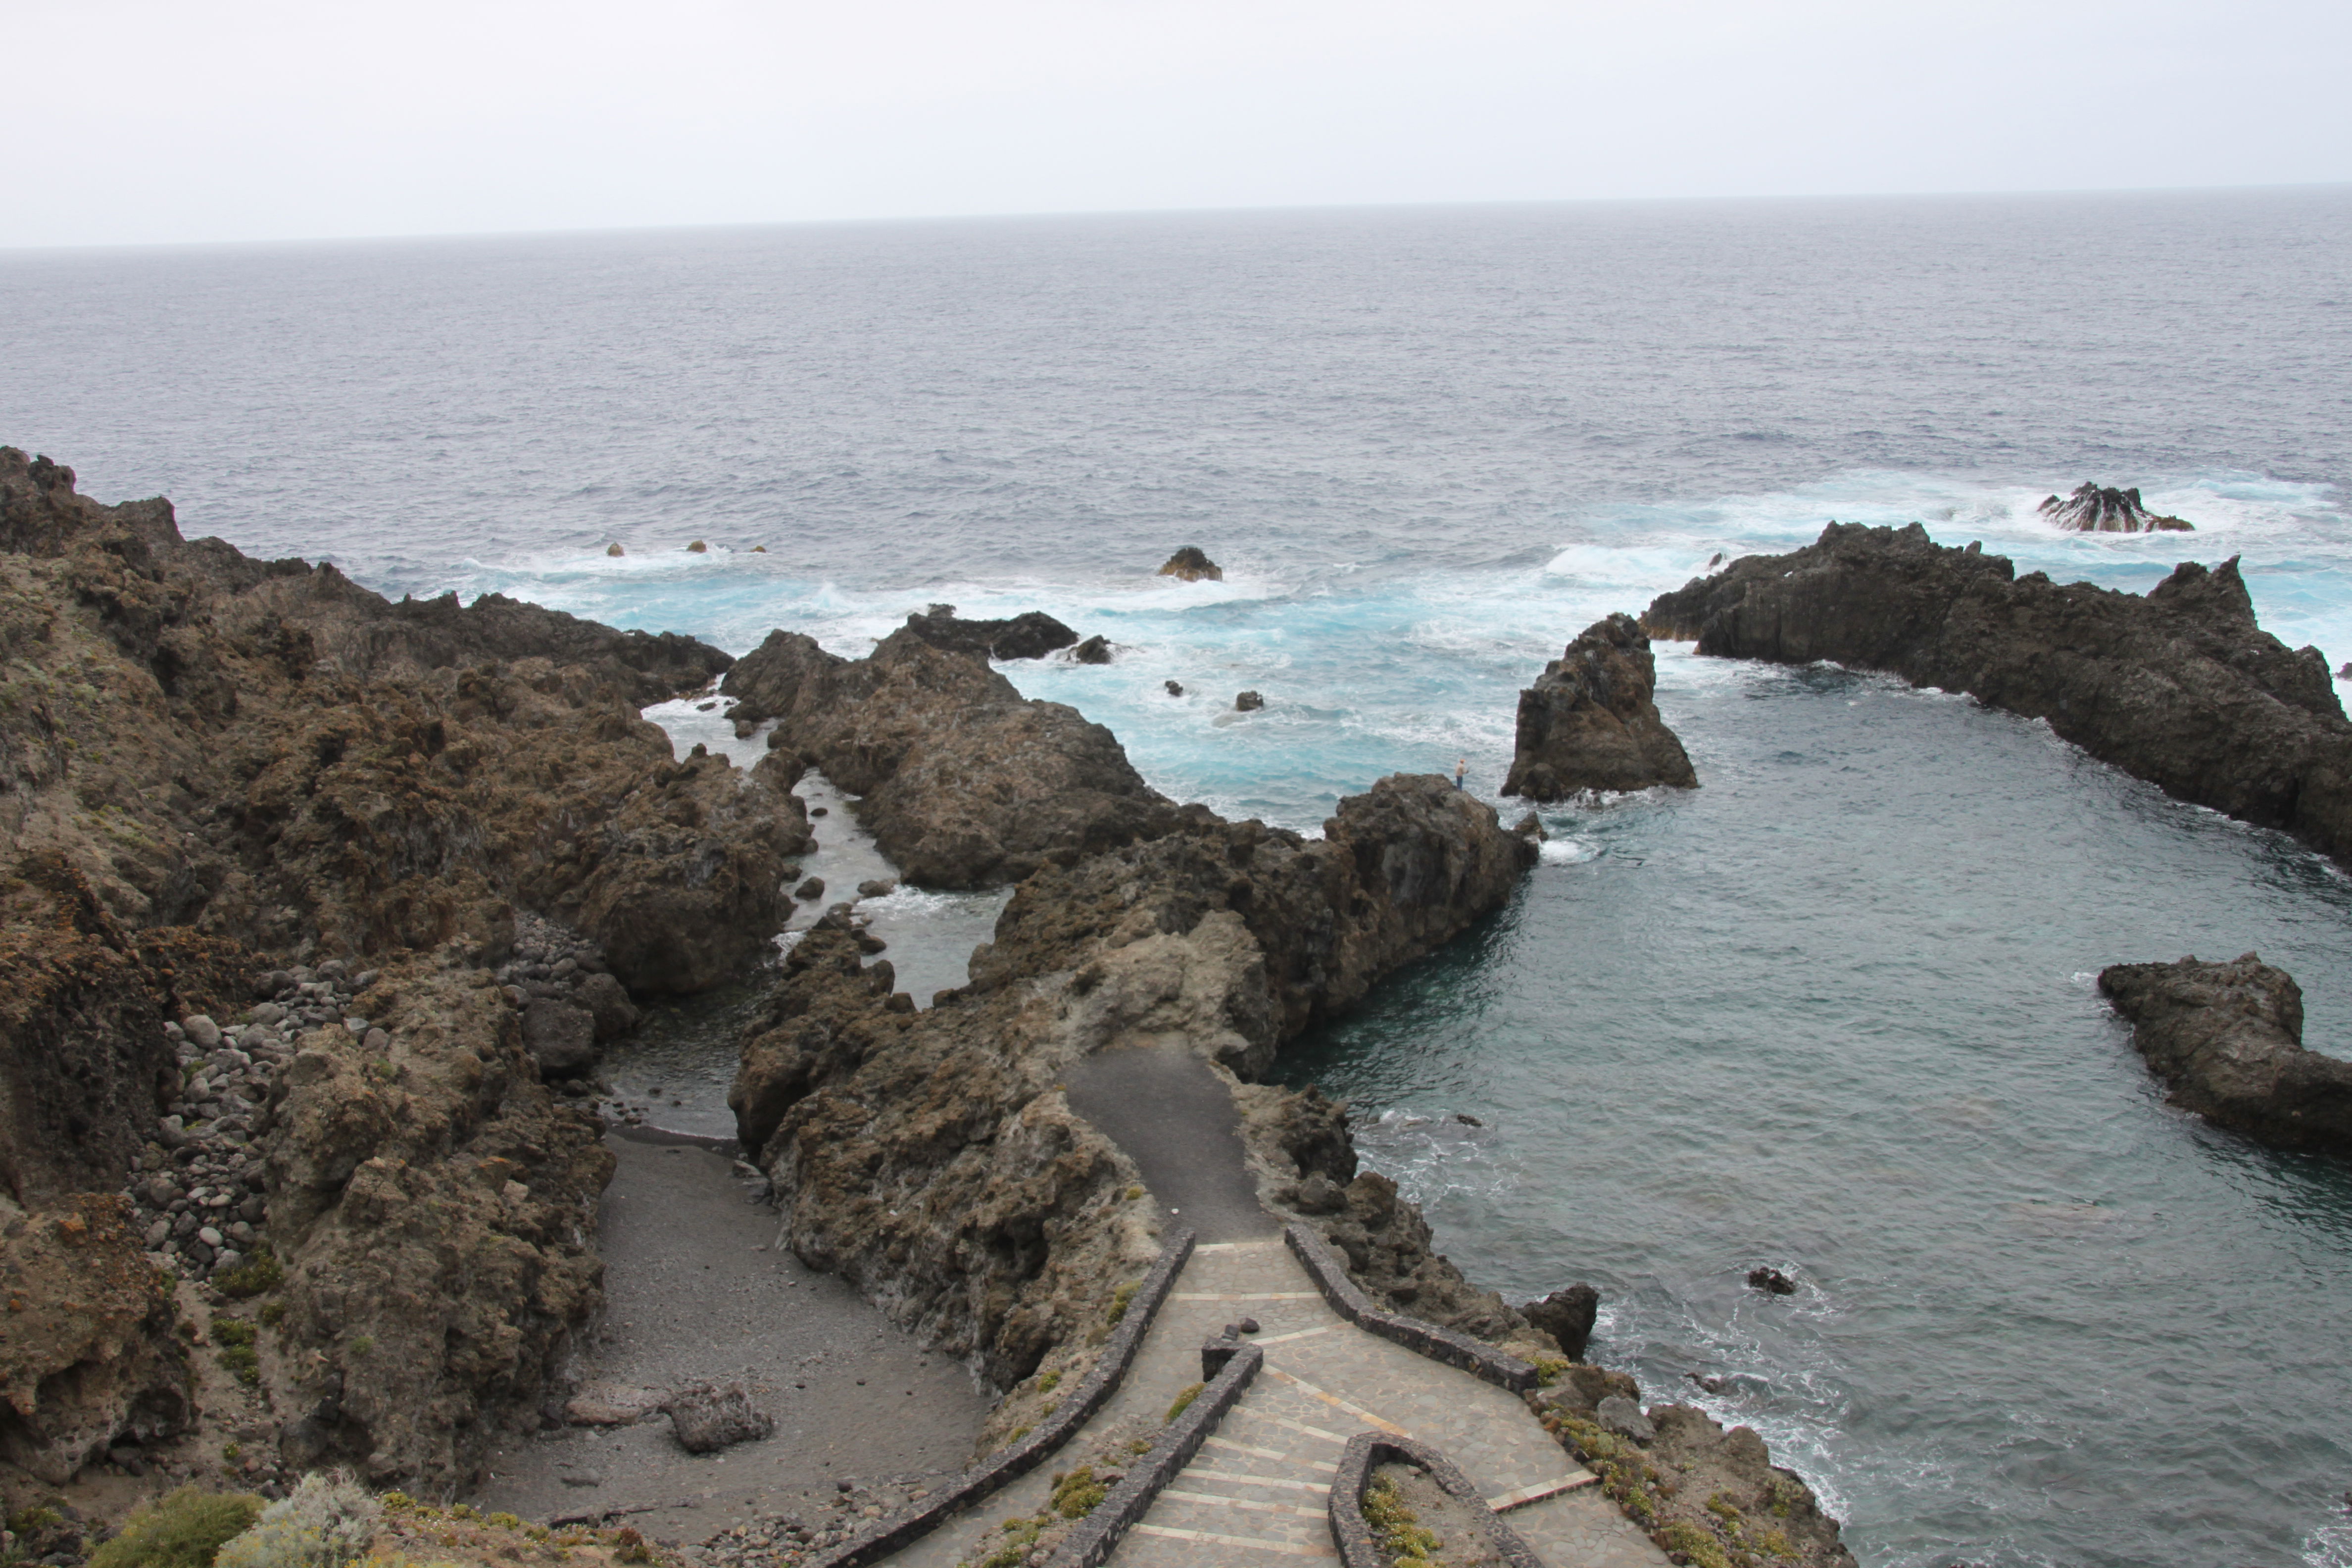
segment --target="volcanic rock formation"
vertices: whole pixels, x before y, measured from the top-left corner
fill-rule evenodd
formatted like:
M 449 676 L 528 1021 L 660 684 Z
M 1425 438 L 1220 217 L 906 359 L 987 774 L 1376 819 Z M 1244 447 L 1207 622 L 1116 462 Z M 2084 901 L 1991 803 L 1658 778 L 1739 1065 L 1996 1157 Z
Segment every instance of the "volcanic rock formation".
M 844 1276 L 1002 1386 L 1017 1381 L 1098 1319 L 1106 1292 L 1151 1257 L 1150 1209 L 1124 1155 L 1070 1110 L 1054 1081 L 1060 1068 L 1102 1047 L 1180 1036 L 1246 1077 L 1264 1071 L 1281 1040 L 1360 999 L 1384 973 L 1438 946 L 1500 903 L 1534 856 L 1531 845 L 1502 830 L 1491 809 L 1433 776 L 1394 776 L 1342 803 L 1320 841 L 1187 807 L 1171 833 L 1039 871 L 1022 885 L 970 965 L 971 984 L 919 1014 L 899 994 L 887 960 L 865 968 L 846 921 L 829 916 L 794 948 L 763 1015 L 748 1032 L 731 1100 L 743 1148 L 771 1176 L 802 1258 Z
M 2352 1155 L 2352 1063 L 2304 1048 L 2302 997 L 2294 978 L 2249 953 L 2231 963 L 2201 962 L 2190 956 L 2174 963 L 2118 964 L 2101 972 L 2099 988 L 2133 1026 L 2133 1043 L 2167 1086 L 2171 1102 L 2273 1146 Z
M 1586 628 L 1519 698 L 1514 759 L 1503 792 L 1537 800 L 1559 800 L 1586 791 L 1622 792 L 1657 786 L 1696 787 L 1696 776 L 1678 739 L 1664 722 L 1654 703 L 1654 661 L 1647 638 L 1633 617 L 1618 613 Z
M 1144 783 L 1110 731 L 1062 704 L 1029 700 L 978 657 L 939 647 L 909 623 L 857 662 L 840 659 L 803 635 L 778 630 L 729 671 L 721 691 L 739 700 L 735 717 L 776 721 L 767 742 L 777 754 L 822 770 L 838 787 L 864 797 L 858 812 L 881 849 L 916 886 L 957 889 L 1019 879 L 1055 858 L 1093 853 L 1169 831 L 1176 820 L 1174 805 Z
M 2291 650 L 2259 627 L 2234 558 L 2213 569 L 2185 562 L 2144 598 L 2081 584 L 2059 586 L 2040 572 L 2018 578 L 2007 558 L 1934 544 L 1917 523 L 1900 531 L 1832 523 L 1815 544 L 1782 556 L 1749 557 L 1654 601 L 1642 621 L 1650 637 L 1696 640 L 1699 654 L 1802 664 L 1821 660 L 1896 674 L 1913 684 L 1966 692 L 1992 706 L 2048 721 L 2059 736 L 2179 797 L 2256 824 L 2288 829 L 2340 859 L 2352 856 L 2352 734 L 2317 649 Z
M 444 1489 L 466 1482 L 502 1428 L 533 1425 L 571 1334 L 596 1310 L 598 1265 L 586 1241 L 607 1165 L 591 1119 L 556 1104 L 523 1048 L 520 1004 L 543 998 L 492 984 L 522 910 L 555 917 L 604 952 L 618 979 L 639 990 L 695 989 L 761 955 L 789 907 L 778 884 L 807 834 L 781 758 L 750 779 L 708 757 L 674 763 L 668 740 L 636 708 L 701 688 L 732 661 L 690 638 L 621 632 L 503 598 L 386 602 L 325 565 L 252 561 L 219 540 L 182 541 L 168 501 L 104 507 L 77 494 L 69 468 L 0 447 L 0 1220 L 10 1265 L 44 1279 L 27 1311 L 74 1308 L 10 1328 L 0 1456 L 39 1475 L 70 1474 L 111 1440 L 163 1441 L 190 1417 L 187 1354 L 157 1259 L 199 1276 L 266 1239 L 284 1279 L 257 1272 L 282 1328 L 248 1372 L 289 1423 L 288 1458 L 328 1457 Z M 626 994 L 565 976 L 566 995 L 625 1020 Z M 134 1170 L 144 1231 L 111 1206 Z M 373 973 L 347 996 L 341 958 Z
M 2065 498 L 2051 495 L 2036 510 L 2063 529 L 2078 531 L 2190 531 L 2194 525 L 2178 517 L 2152 513 L 2146 509 L 2137 488 L 2123 489 L 2085 482 Z
M 953 605 L 931 605 L 924 614 L 909 616 L 906 629 L 921 640 L 940 648 L 999 660 L 1033 659 L 1079 642 L 1076 632 L 1044 612 L 1032 611 L 1006 619 L 975 621 L 956 617 Z

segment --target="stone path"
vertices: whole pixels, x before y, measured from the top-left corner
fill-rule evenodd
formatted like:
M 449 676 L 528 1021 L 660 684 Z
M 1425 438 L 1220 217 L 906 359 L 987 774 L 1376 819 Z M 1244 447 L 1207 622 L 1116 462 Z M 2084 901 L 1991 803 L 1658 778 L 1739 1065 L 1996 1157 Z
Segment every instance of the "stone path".
M 1355 1328 L 1331 1311 L 1278 1237 L 1259 1240 L 1204 1244 L 1197 1247 L 1119 1391 L 1071 1447 L 1078 1453 L 1093 1435 L 1134 1415 L 1157 1421 L 1181 1389 L 1200 1379 L 1199 1345 L 1228 1322 L 1255 1317 L 1266 1366 L 1194 1460 L 1160 1498 L 1110 1560 L 1120 1568 L 1214 1568 L 1317 1559 L 1337 1562 L 1324 1515 L 1330 1477 L 1347 1437 L 1367 1427 L 1403 1432 L 1436 1445 L 1480 1485 L 1551 1568 L 1654 1568 L 1667 1560 L 1591 1484 L 1514 1395 Z M 1052 1484 L 1048 1465 L 888 1561 L 898 1568 L 954 1568 L 992 1524 L 1041 1509 Z

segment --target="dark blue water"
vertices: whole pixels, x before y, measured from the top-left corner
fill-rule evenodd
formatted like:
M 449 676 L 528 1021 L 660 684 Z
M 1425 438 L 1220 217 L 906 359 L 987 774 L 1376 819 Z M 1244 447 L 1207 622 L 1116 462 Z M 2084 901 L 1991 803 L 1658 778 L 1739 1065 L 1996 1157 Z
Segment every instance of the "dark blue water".
M 1474 784 L 1500 782 L 1516 690 L 1582 624 L 1691 576 L 1714 552 L 1786 548 L 1839 520 L 1912 521 L 2062 575 L 2145 588 L 2179 559 L 2242 554 L 2266 625 L 2352 658 L 2352 560 L 2341 487 L 2352 479 L 2352 191 L 1552 207 L 1023 220 L 290 247 L 0 255 L 0 438 L 73 462 L 95 494 L 173 494 L 186 526 L 262 553 L 327 555 L 387 592 L 499 591 L 741 648 L 782 624 L 854 653 L 910 608 L 945 598 L 975 614 L 1043 606 L 1123 645 L 1118 665 L 1013 667 L 1022 685 L 1110 723 L 1162 789 L 1307 828 L 1380 773 L 1472 761 Z M 2166 1111 L 2083 977 L 2109 961 L 2262 951 L 2305 982 L 2316 1046 L 2352 1041 L 2352 921 L 2338 876 L 2280 840 L 2164 801 L 2006 718 L 1881 686 L 1668 656 L 1662 700 L 1707 781 L 1698 795 L 1573 814 L 1509 915 L 1298 1058 L 1384 1118 L 1367 1144 L 1429 1203 L 1449 1251 L 1513 1289 L 1591 1277 L 1611 1297 L 1603 1344 L 1664 1391 L 1688 1370 L 1732 1378 L 1710 1405 L 1759 1426 L 1851 1515 L 1859 1554 L 1878 1563 L 2352 1563 L 2345 1171 L 2254 1151 Z M 2196 535 L 2063 537 L 2034 518 L 2032 502 L 2086 479 L 2138 485 Z M 1148 573 L 1188 542 L 1225 563 L 1224 584 L 1183 587 Z M 1807 1284 L 1785 1303 L 1750 1296 L 1737 1276 L 1763 1258 Z M 1485 1134 L 1441 1138 L 1413 1121 L 1452 1108 L 1486 1117 Z M 1246 721 L 1227 711 L 1243 687 L 1269 698 Z

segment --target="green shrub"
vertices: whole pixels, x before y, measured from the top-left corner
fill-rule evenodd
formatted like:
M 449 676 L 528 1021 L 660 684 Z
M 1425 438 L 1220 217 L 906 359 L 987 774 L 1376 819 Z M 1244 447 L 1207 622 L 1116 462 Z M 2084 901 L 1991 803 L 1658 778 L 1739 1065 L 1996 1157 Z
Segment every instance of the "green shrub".
M 1114 1326 L 1122 1321 L 1139 1287 L 1139 1281 L 1120 1284 L 1114 1291 L 1106 1321 Z
M 211 1568 L 217 1552 L 228 1542 L 244 1532 L 263 1510 L 263 1500 L 248 1494 L 214 1494 L 187 1485 L 135 1510 L 114 1538 L 100 1544 L 89 1558 L 89 1568 Z
M 1660 1543 L 1668 1551 L 1687 1556 L 1696 1568 L 1730 1568 L 1730 1562 L 1715 1534 L 1704 1527 L 1687 1521 L 1675 1521 L 1666 1525 L 1659 1533 Z
M 1165 1420 L 1173 1421 L 1183 1413 L 1205 1388 L 1204 1383 L 1194 1382 L 1181 1391 L 1168 1410 Z
M 1058 1480 L 1053 1489 L 1051 1507 L 1064 1518 L 1075 1520 L 1089 1515 L 1107 1495 L 1108 1488 L 1096 1480 L 1091 1465 L 1081 1465 Z
M 1408 1568 L 1411 1564 L 1428 1563 L 1444 1542 L 1434 1532 L 1423 1526 L 1391 1479 L 1381 1475 L 1365 1489 L 1360 1505 L 1362 1516 L 1377 1535 L 1384 1555 L 1390 1558 L 1393 1568 Z
M 252 1251 L 237 1268 L 215 1275 L 211 1283 L 224 1294 L 234 1299 L 246 1299 L 275 1289 L 283 1280 L 282 1267 L 267 1243 L 257 1243 Z
M 1058 1384 L 1061 1378 L 1061 1372 L 1057 1369 L 1045 1373 L 1038 1379 L 1037 1387 L 1039 1393 L 1051 1393 Z
M 289 1496 L 265 1508 L 253 1526 L 220 1548 L 214 1568 L 343 1568 L 365 1553 L 375 1534 L 382 1510 L 378 1502 L 345 1473 L 306 1475 Z

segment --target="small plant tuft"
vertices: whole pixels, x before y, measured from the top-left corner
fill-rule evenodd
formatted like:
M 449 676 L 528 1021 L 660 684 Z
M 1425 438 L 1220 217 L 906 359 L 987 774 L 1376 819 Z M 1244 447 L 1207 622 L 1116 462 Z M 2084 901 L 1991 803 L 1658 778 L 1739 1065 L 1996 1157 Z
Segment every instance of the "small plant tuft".
M 1106 1319 L 1108 1324 L 1116 1325 L 1121 1321 L 1139 1288 L 1140 1281 L 1130 1281 L 1115 1288 Z
M 1040 1393 L 1049 1393 L 1058 1386 L 1061 1377 L 1061 1372 L 1057 1369 L 1045 1373 L 1038 1379 L 1037 1388 Z
M 343 1568 L 365 1554 L 375 1535 L 383 1506 L 346 1472 L 306 1474 L 291 1494 L 264 1509 L 252 1527 L 220 1548 L 214 1568 Z
M 257 1243 L 252 1252 L 238 1267 L 217 1275 L 212 1280 L 213 1285 L 224 1294 L 233 1299 L 246 1299 L 275 1289 L 283 1282 L 283 1268 L 267 1242 Z
M 1058 1480 L 1052 1492 L 1051 1507 L 1063 1518 L 1074 1520 L 1087 1517 L 1107 1496 L 1108 1488 L 1095 1479 L 1094 1468 L 1089 1465 L 1081 1465 Z
M 1196 1382 L 1188 1385 L 1180 1392 L 1169 1408 L 1164 1420 L 1173 1421 L 1184 1412 L 1206 1387 L 1203 1383 Z
M 1363 1519 L 1370 1525 L 1393 1568 L 1412 1568 L 1415 1565 L 1431 1565 L 1443 1542 L 1435 1533 L 1422 1525 L 1391 1478 L 1381 1475 L 1366 1488 L 1360 1504 Z

